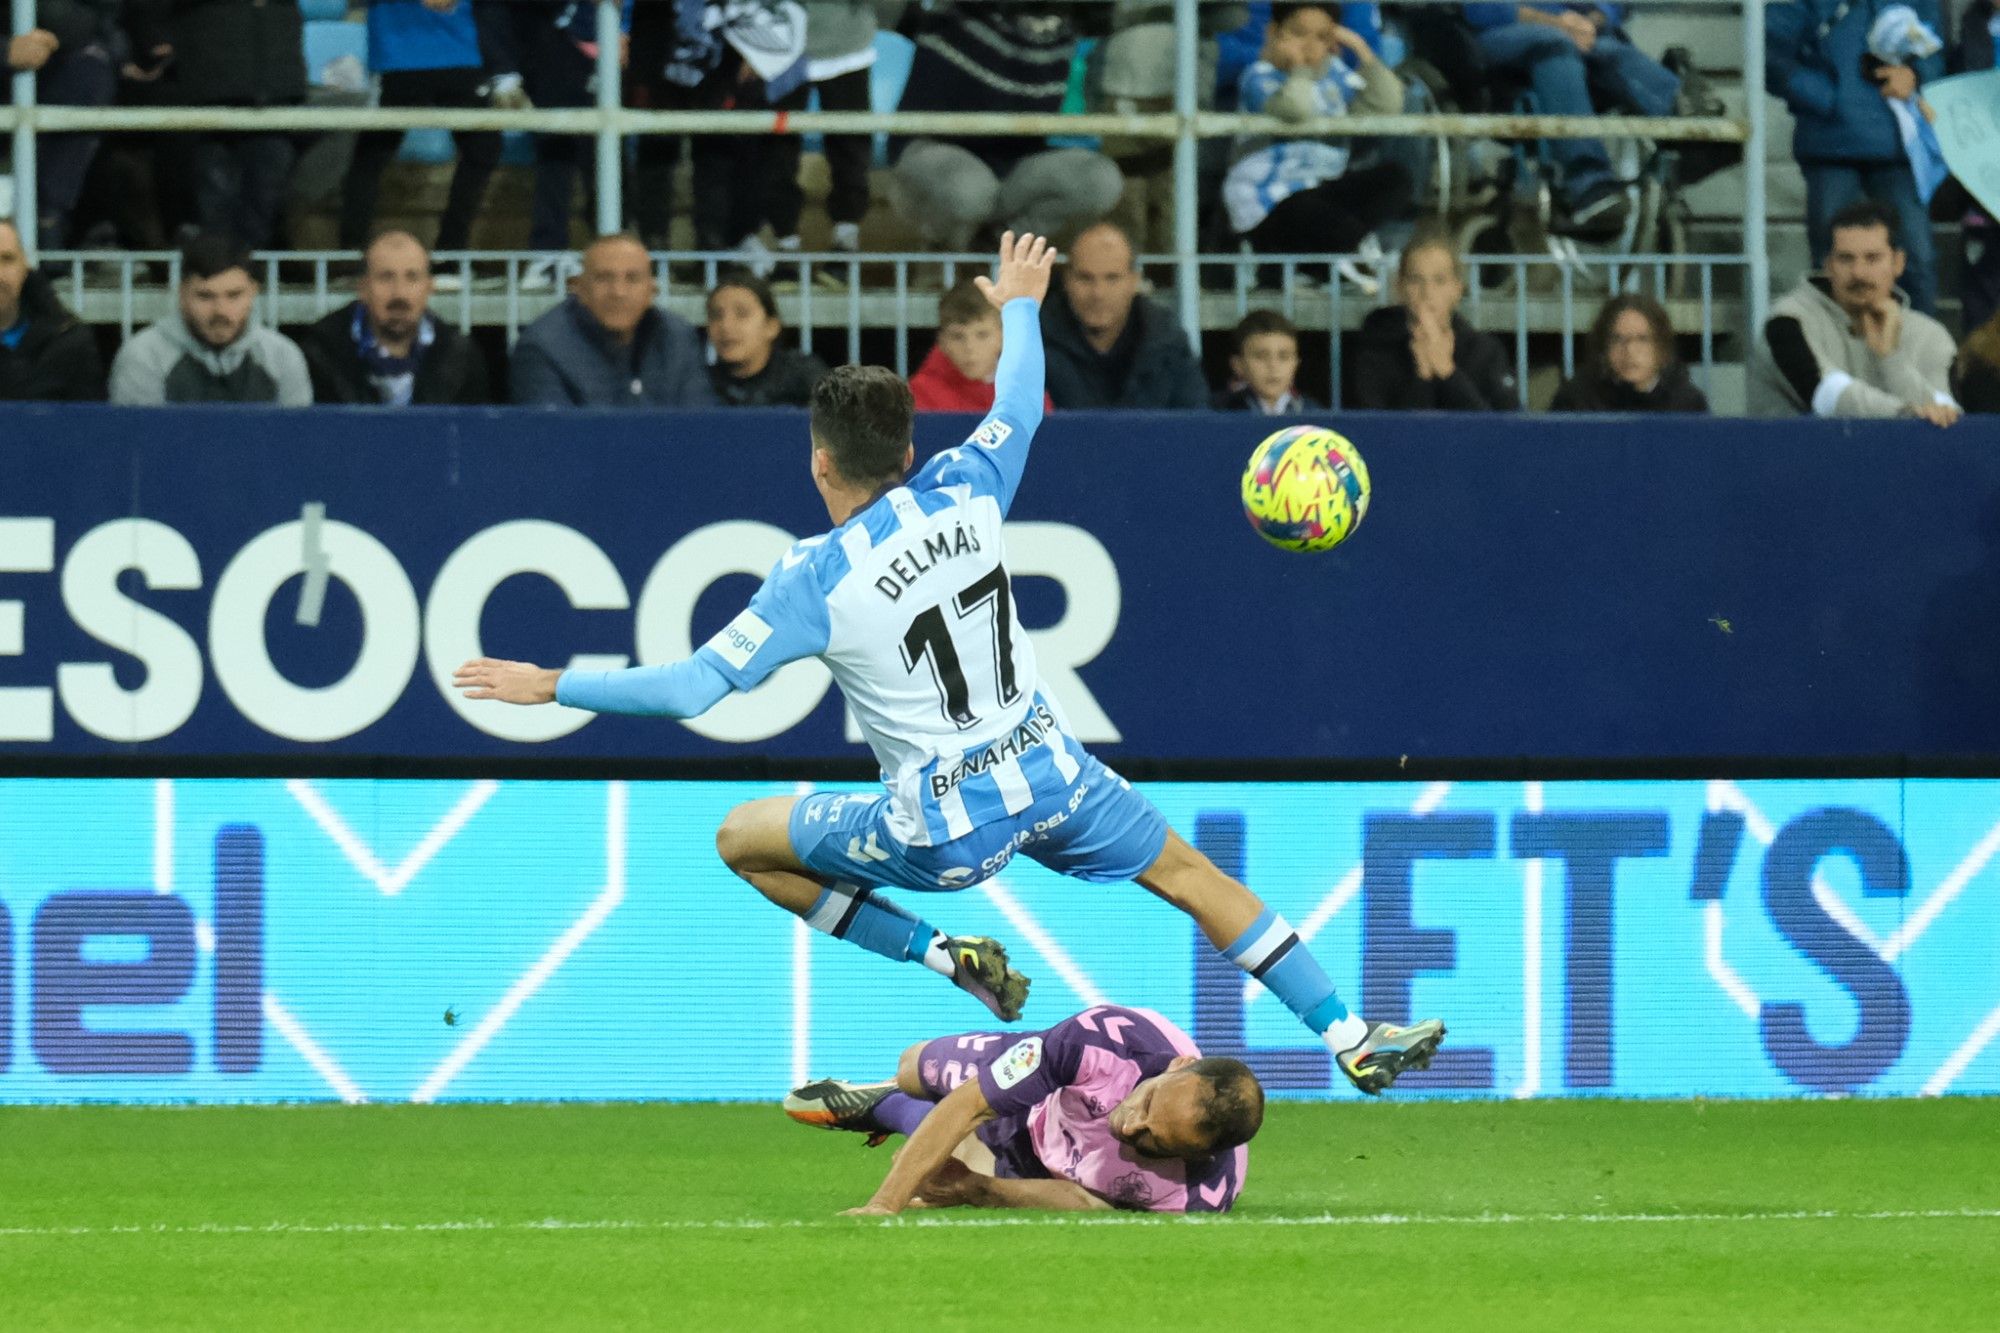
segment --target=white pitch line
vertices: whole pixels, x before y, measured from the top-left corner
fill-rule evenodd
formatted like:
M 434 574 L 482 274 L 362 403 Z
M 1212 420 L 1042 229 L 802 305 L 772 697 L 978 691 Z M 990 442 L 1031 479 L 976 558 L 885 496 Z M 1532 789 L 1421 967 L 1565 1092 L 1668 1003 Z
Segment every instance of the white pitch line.
M 211 1236 L 501 1233 L 767 1231 L 845 1229 L 874 1222 L 886 1228 L 942 1229 L 1143 1227 L 1274 1228 L 1452 1226 L 1574 1226 L 1805 1222 L 1987 1221 L 2000 1219 L 2000 1208 L 1952 1209 L 1798 1210 L 1686 1213 L 1633 1213 L 1322 1214 L 1293 1216 L 1114 1213 L 942 1216 L 922 1211 L 886 1219 L 539 1219 L 510 1222 L 479 1218 L 417 1222 L 304 1222 L 0 1226 L 0 1238 L 67 1238 L 109 1236 Z
M 308 781 L 295 779 L 286 783 L 286 789 L 324 831 L 361 875 L 373 882 L 385 896 L 395 896 L 401 892 L 501 787 L 496 780 L 477 781 L 399 864 L 391 871 Z
M 263 995 L 262 1010 L 265 1017 L 339 1095 L 343 1101 L 352 1104 L 365 1103 L 368 1099 L 365 1093 L 271 992 Z
M 608 782 L 605 828 L 607 885 L 579 918 L 568 927 L 530 969 L 518 978 L 497 1003 L 410 1096 L 414 1103 L 430 1103 L 511 1019 L 517 1010 L 532 997 L 622 901 L 625 893 L 626 783 Z
M 1086 1008 L 1111 1003 L 1063 948 L 995 877 L 984 881 L 979 887 L 1015 928 L 1050 965 L 1064 982 L 1082 1001 Z
M 1920 1090 L 1922 1095 L 1933 1096 L 1943 1093 L 2000 1033 L 2000 1006 L 1987 1015 L 1970 1036 L 1939 1068 Z
M 1347 872 L 1304 920 L 1296 931 L 1302 944 L 1311 942 L 1324 928 L 1358 893 L 1363 881 L 1363 867 L 1357 864 Z M 1427 785 L 1411 808 L 1410 814 L 1422 816 L 1430 814 L 1442 805 L 1453 785 L 1449 782 L 1435 782 Z M 1246 979 L 1243 992 L 1245 1011 L 1266 991 L 1261 982 L 1254 979 Z
M 1761 1011 L 1761 1002 L 1756 994 L 1726 960 L 1722 947 L 1724 923 L 1723 904 L 1718 900 L 1711 900 L 1705 904 L 1704 921 L 1704 959 L 1707 970 L 1716 983 L 1748 1018 L 1757 1018 Z
M 1532 1097 L 1539 1091 L 1542 1059 L 1542 958 L 1543 898 L 1545 863 L 1541 857 L 1525 860 L 1523 872 L 1523 1079 L 1512 1095 L 1518 1098 Z M 1530 813 L 1541 814 L 1545 807 L 1545 788 L 1542 782 L 1527 782 L 1524 789 L 1524 804 Z

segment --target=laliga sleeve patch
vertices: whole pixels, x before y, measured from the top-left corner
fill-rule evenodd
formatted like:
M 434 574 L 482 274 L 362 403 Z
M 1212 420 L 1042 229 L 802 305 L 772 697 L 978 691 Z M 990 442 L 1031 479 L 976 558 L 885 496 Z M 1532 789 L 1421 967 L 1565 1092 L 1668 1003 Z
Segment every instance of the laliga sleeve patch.
M 993 1080 L 1001 1089 L 1011 1089 L 1036 1071 L 1042 1063 L 1042 1039 L 1037 1036 L 1024 1039 L 1004 1053 L 992 1067 Z
M 994 419 L 986 422 L 971 436 L 969 442 L 991 450 L 997 449 L 1012 435 L 1012 427 L 1003 420 Z
M 707 646 L 714 650 L 726 663 L 738 670 L 745 670 L 751 659 L 768 639 L 772 631 L 771 626 L 755 613 L 747 609 L 712 637 Z

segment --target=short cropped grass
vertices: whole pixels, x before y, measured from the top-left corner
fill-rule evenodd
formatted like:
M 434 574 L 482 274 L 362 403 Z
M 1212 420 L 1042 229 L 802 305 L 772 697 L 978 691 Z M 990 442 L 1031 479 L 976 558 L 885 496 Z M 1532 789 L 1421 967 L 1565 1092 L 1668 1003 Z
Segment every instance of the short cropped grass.
M 834 1216 L 867 1197 L 889 1160 L 852 1137 L 796 1128 L 770 1107 L 657 1105 L 224 1108 L 0 1109 L 0 1323 L 5 1329 L 585 1329 L 1440 1328 L 1462 1333 L 1502 1329 L 1979 1329 L 2000 1327 L 2000 1100 L 1914 1102 L 1374 1104 L 1274 1105 L 1237 1212 L 1206 1222 L 1108 1215 L 917 1213 L 890 1224 Z

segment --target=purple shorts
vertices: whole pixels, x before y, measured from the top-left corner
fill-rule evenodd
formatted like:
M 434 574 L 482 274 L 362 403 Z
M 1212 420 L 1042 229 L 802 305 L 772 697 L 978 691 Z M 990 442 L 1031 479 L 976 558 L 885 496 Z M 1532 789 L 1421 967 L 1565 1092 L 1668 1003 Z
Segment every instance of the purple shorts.
M 927 1094 L 939 1100 L 993 1062 L 1027 1034 L 1000 1032 L 973 1032 L 937 1038 L 925 1043 L 919 1055 L 919 1078 Z M 1051 1175 L 1036 1154 L 1025 1114 L 998 1117 L 981 1125 L 974 1133 L 994 1154 L 996 1177 L 1015 1179 L 1044 1179 Z

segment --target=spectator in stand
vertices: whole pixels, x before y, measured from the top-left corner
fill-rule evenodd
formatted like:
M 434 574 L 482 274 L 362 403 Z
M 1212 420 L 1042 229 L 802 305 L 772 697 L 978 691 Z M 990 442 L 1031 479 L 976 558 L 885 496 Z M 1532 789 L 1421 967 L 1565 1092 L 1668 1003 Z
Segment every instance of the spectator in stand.
M 1677 76 L 1633 45 L 1622 30 L 1624 6 L 1615 4 L 1511 3 L 1471 3 L 1463 8 L 1487 67 L 1528 79 L 1541 115 L 1593 116 L 1593 88 L 1618 109 L 1646 116 L 1672 116 L 1681 84 Z M 1549 140 L 1560 174 L 1560 198 L 1565 210 L 1557 229 L 1586 238 L 1613 235 L 1623 226 L 1629 205 L 1624 187 L 1614 176 L 1603 142 L 1593 139 Z
M 1353 367 L 1352 405 L 1357 408 L 1400 410 L 1508 411 L 1518 406 L 1516 382 L 1505 347 L 1493 335 L 1476 330 L 1457 312 L 1465 290 L 1463 269 L 1447 235 L 1422 230 L 1400 254 L 1396 284 L 1401 304 L 1372 311 L 1361 324 Z
M 496 90 L 482 56 L 482 32 L 508 22 L 496 8 L 504 0 L 369 0 L 367 18 L 370 69 L 379 76 L 381 107 L 486 108 Z M 503 154 L 501 135 L 493 131 L 457 131 L 452 135 L 458 158 L 436 236 L 436 249 L 466 250 L 488 184 Z M 403 131 L 387 131 L 359 134 L 342 190 L 340 245 L 360 250 L 374 226 L 381 177 L 403 142 Z M 513 75 L 509 88 L 518 82 L 518 71 L 495 69 L 493 76 Z M 487 43 L 503 50 L 512 49 L 503 39 Z
M 1042 311 L 1048 395 L 1058 408 L 1206 408 L 1207 398 L 1203 373 L 1172 310 L 1138 294 L 1140 280 L 1130 239 L 1114 223 L 1100 222 L 1078 236 Z
M 15 223 L 0 218 L 0 400 L 95 401 L 105 397 L 105 373 L 92 332 L 62 305 L 46 276 L 30 267 Z
M 505 23 L 493 23 L 483 35 L 496 69 L 518 68 L 523 82 L 518 89 L 505 77 L 496 81 L 495 92 L 503 102 L 546 109 L 590 107 L 595 104 L 597 5 L 576 0 L 504 0 Z M 551 252 L 569 250 L 579 176 L 593 149 L 589 136 L 538 133 L 533 136 L 534 167 L 530 212 L 529 249 Z M 546 292 L 556 285 L 556 261 L 539 259 L 522 268 L 521 289 Z M 621 18 L 629 34 L 633 10 L 628 0 Z M 648 4 L 646 10 L 667 10 L 667 4 Z M 683 0 L 672 0 L 676 10 Z
M 583 270 L 564 301 L 524 328 L 512 352 L 512 401 L 524 405 L 616 407 L 708 407 L 716 404 L 693 326 L 655 305 L 658 289 L 649 254 L 637 237 L 619 232 L 600 237 L 583 252 Z
M 1295 382 L 1300 359 L 1297 330 L 1289 320 L 1274 310 L 1255 310 L 1240 321 L 1233 334 L 1232 382 L 1212 403 L 1218 411 L 1244 411 L 1267 416 L 1293 416 L 1322 409 L 1320 405 L 1298 392 Z
M 1692 383 L 1684 366 L 1676 358 L 1673 331 L 1667 312 L 1658 302 L 1644 295 L 1628 294 L 1614 297 L 1601 308 L 1586 338 L 1585 365 L 1559 388 L 1551 405 L 1551 411 L 1614 413 L 1652 412 L 1705 413 L 1709 410 L 1705 395 Z
M 1981 329 L 2000 308 L 2000 225 L 1975 203 L 1966 209 L 1960 231 L 1963 266 L 1960 279 L 1961 329 Z M 1991 0 L 1971 0 L 1962 15 L 1959 42 L 1954 52 L 1953 72 L 1976 72 L 1995 68 L 1996 43 L 2000 41 L 2000 7 Z
M 725 271 L 707 298 L 707 335 L 711 357 L 709 379 L 717 397 L 724 406 L 809 406 L 813 385 L 828 371 L 818 357 L 782 344 L 783 327 L 770 285 L 745 268 Z
M 938 339 L 910 381 L 916 411 L 985 413 L 991 410 L 995 396 L 994 379 L 1003 343 L 1001 316 L 970 278 L 961 280 L 940 297 Z M 1053 406 L 1045 392 L 1044 411 Z
M 37 27 L 7 40 L 7 68 L 35 74 L 36 101 L 49 106 L 103 107 L 114 101 L 125 40 L 119 22 L 119 0 L 40 0 L 35 8 Z M 40 137 L 37 147 L 36 203 L 38 242 L 42 249 L 64 248 L 68 241 L 67 226 L 101 139 L 96 134 L 53 134 Z
M 1892 211 L 1874 200 L 1860 198 L 1830 219 L 1831 245 L 1824 275 L 1810 275 L 1775 304 L 1750 362 L 1750 410 L 1761 415 L 1809 414 L 1825 417 L 1870 418 L 1917 417 L 1941 427 L 1956 423 L 1961 413 L 1948 385 L 1956 349 L 1948 332 L 1935 319 L 1913 309 L 1896 282 L 1906 269 Z
M 302 407 L 313 402 L 309 372 L 302 352 L 292 340 L 253 321 L 254 305 L 258 290 L 248 247 L 230 233 L 201 233 L 183 247 L 176 310 L 126 341 L 114 359 L 110 380 L 110 401 L 127 405 L 157 405 L 165 403 L 273 403 Z
M 997 226 L 1059 238 L 1110 212 L 1120 200 L 1124 182 L 1118 167 L 1105 155 L 1085 148 L 1050 149 L 1037 138 L 999 137 L 952 140 L 920 138 L 900 145 L 890 188 L 892 207 L 934 247 L 964 251 L 982 230 Z M 1058 113 L 1064 102 L 1077 41 L 1069 4 L 953 4 L 942 0 L 925 19 L 900 107 L 904 110 L 1032 114 Z
M 1967 412 L 1985 414 L 2000 413 L 2000 313 L 1996 313 L 1967 338 L 1962 348 L 1955 368 L 1953 388 L 1956 399 Z
M 378 235 L 363 253 L 356 301 L 330 313 L 303 331 L 300 341 L 308 363 L 315 402 L 397 406 L 439 404 L 482 404 L 490 401 L 484 358 L 467 337 L 427 309 L 433 290 L 430 254 L 409 231 L 391 230 Z
M 1257 136 L 1241 141 L 1223 187 L 1231 225 L 1255 250 L 1268 253 L 1353 252 L 1382 225 L 1408 212 L 1413 184 L 1405 168 L 1392 160 L 1349 171 L 1350 150 L 1344 142 L 1322 139 L 1275 140 Z M 1288 121 L 1344 115 L 1350 107 L 1367 114 L 1395 114 L 1403 108 L 1403 85 L 1358 35 L 1337 23 L 1338 5 L 1275 4 L 1261 57 L 1242 74 L 1238 103 L 1246 113 L 1267 113 Z M 1358 74 L 1339 57 L 1343 52 L 1357 63 Z
M 1808 238 L 1814 268 L 1829 264 L 1833 218 L 1863 195 L 1891 210 L 1907 262 L 1902 284 L 1914 309 L 1930 315 L 1936 308 L 1936 260 L 1927 207 L 1920 196 L 1890 101 L 1911 97 L 1923 83 L 1944 73 L 1941 55 L 1899 65 L 1883 64 L 1868 53 L 1869 32 L 1883 6 L 1879 0 L 1797 0 L 1765 8 L 1766 74 L 1770 90 L 1784 100 L 1795 117 L 1793 151 L 1806 180 Z M 1908 0 L 1910 9 L 1934 31 L 1942 31 L 1936 0 Z
M 871 110 L 871 70 L 877 56 L 873 45 L 880 18 L 892 23 L 904 6 L 901 0 L 805 0 L 807 81 L 778 104 L 786 110 L 805 110 L 811 93 L 817 91 L 821 111 L 864 112 Z M 869 172 L 873 157 L 872 135 L 828 135 L 823 138 L 823 151 L 832 181 L 826 207 L 832 226 L 832 249 L 855 254 L 860 250 L 859 229 L 870 203 Z M 781 253 L 800 250 L 799 225 L 805 198 L 797 180 L 804 140 L 801 135 L 772 136 L 767 155 L 767 203 L 769 222 Z
M 303 53 L 302 16 L 296 0 L 175 0 L 173 38 L 176 85 L 183 102 L 190 105 L 256 107 L 298 105 L 304 101 L 307 83 Z M 233 235 L 251 250 L 270 246 L 278 237 L 282 211 L 298 148 L 289 134 L 233 131 L 202 134 L 196 142 L 194 202 L 197 221 L 204 232 Z

